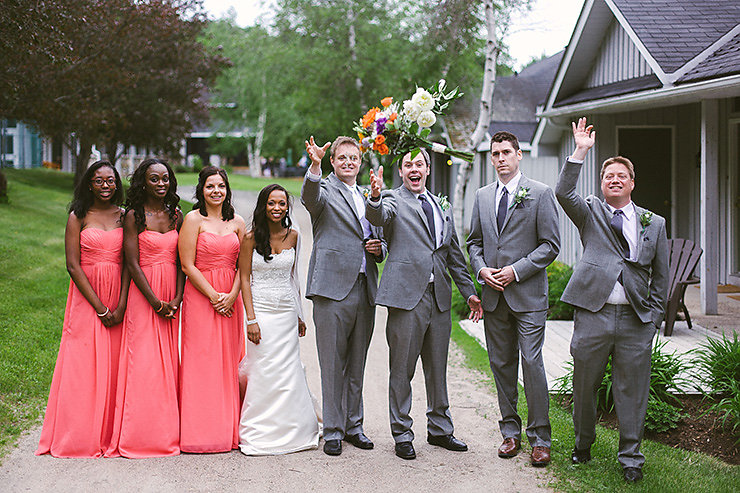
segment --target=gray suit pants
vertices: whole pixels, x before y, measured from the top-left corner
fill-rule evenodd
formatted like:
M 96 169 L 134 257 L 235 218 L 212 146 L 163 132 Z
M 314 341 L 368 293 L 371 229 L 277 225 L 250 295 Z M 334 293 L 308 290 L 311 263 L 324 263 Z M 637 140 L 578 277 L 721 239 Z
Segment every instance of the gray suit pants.
M 362 391 L 367 353 L 374 326 L 375 308 L 368 301 L 366 276 L 361 273 L 347 297 L 340 301 L 318 296 L 313 296 L 313 316 L 316 329 L 316 341 L 321 372 L 323 419 L 323 435 L 325 440 L 343 439 L 345 435 L 353 435 L 363 432 L 363 421 L 364 417 Z
M 612 389 L 619 426 L 620 437 L 618 459 L 622 467 L 642 467 L 645 459 L 639 449 L 643 434 L 649 392 L 652 342 L 656 329 L 652 322 L 642 323 L 630 305 L 607 305 L 596 313 L 576 308 L 573 335 L 570 348 L 574 361 L 573 395 L 574 401 L 573 418 L 576 438 L 575 447 L 580 450 L 589 449 L 595 440 L 595 427 L 597 418 L 596 391 L 602 381 L 609 355 L 612 355 Z
M 504 438 L 521 438 L 522 421 L 517 412 L 518 390 L 517 384 L 520 354 L 528 412 L 526 434 L 532 446 L 551 447 L 551 430 L 549 418 L 549 395 L 542 354 L 545 335 L 546 310 L 530 312 L 513 312 L 502 295 L 495 309 L 484 313 L 484 324 L 490 364 L 494 376 L 502 419 L 498 422 Z
M 434 436 L 448 435 L 453 433 L 453 426 L 450 414 L 446 380 L 448 350 L 451 328 L 450 310 L 440 312 L 434 298 L 433 285 L 429 284 L 418 304 L 411 310 L 388 308 L 388 314 L 386 334 L 390 356 L 389 398 L 390 421 L 392 434 L 396 443 L 414 440 L 414 434 L 411 428 L 413 421 L 410 415 L 412 401 L 411 384 L 419 356 L 421 356 L 425 380 L 427 403 L 427 432 Z

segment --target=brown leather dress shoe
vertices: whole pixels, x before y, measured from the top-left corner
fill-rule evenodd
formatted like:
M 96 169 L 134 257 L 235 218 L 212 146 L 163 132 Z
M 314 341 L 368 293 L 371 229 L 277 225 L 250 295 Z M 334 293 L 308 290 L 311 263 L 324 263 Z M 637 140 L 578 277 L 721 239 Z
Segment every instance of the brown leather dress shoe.
M 531 464 L 535 467 L 544 467 L 548 465 L 551 461 L 550 452 L 550 448 L 542 446 L 536 446 L 532 448 L 531 457 Z
M 498 456 L 502 458 L 509 458 L 513 457 L 517 455 L 521 447 L 520 440 L 515 438 L 506 438 L 501 445 L 498 450 Z

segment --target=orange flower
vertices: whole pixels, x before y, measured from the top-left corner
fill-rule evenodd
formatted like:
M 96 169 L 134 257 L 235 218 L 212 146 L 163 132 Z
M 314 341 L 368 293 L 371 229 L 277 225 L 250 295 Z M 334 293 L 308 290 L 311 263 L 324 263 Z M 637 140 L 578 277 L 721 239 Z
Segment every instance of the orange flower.
M 387 145 L 383 144 L 379 146 L 378 152 L 382 155 L 386 155 L 389 153 L 389 149 Z
M 395 121 L 397 117 L 397 112 L 396 114 L 395 112 L 391 114 L 388 120 L 389 122 L 393 122 Z
M 393 98 L 391 97 L 387 97 L 383 99 L 382 98 L 381 103 L 383 107 L 387 107 L 391 105 L 393 101 Z
M 361 142 L 364 137 L 362 133 L 358 132 L 358 141 Z
M 385 140 L 386 140 L 385 136 L 381 135 L 377 135 L 374 142 L 378 145 L 384 144 Z
M 362 124 L 363 128 L 367 128 L 369 126 L 374 122 L 376 114 L 380 111 L 378 107 L 373 107 L 363 116 L 362 120 Z

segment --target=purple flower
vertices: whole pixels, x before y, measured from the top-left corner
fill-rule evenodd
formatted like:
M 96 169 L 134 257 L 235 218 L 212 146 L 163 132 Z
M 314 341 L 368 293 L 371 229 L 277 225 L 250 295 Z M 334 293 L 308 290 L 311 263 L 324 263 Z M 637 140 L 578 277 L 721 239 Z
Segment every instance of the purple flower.
M 385 131 L 385 127 L 388 120 L 388 118 L 384 116 L 383 116 L 376 118 L 375 122 L 376 126 L 376 132 L 377 134 L 381 134 Z

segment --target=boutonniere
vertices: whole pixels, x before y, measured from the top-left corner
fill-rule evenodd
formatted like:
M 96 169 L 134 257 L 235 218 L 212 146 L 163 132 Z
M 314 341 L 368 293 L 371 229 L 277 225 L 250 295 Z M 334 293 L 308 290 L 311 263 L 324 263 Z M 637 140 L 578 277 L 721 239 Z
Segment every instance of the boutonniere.
M 360 191 L 365 199 L 368 199 L 370 195 L 370 191 L 368 188 L 362 187 L 358 187 Z
M 642 225 L 642 229 L 641 233 L 644 234 L 647 227 L 651 224 L 654 213 L 649 211 L 646 211 L 641 214 L 640 213 L 639 220 L 641 227 Z
M 447 211 L 450 207 L 451 205 L 449 201 L 447 196 L 441 194 L 437 194 L 436 197 L 440 206 L 443 211 Z
M 522 203 L 524 200 L 529 199 L 529 187 L 520 187 L 514 194 L 510 208 L 516 207 L 517 205 Z

